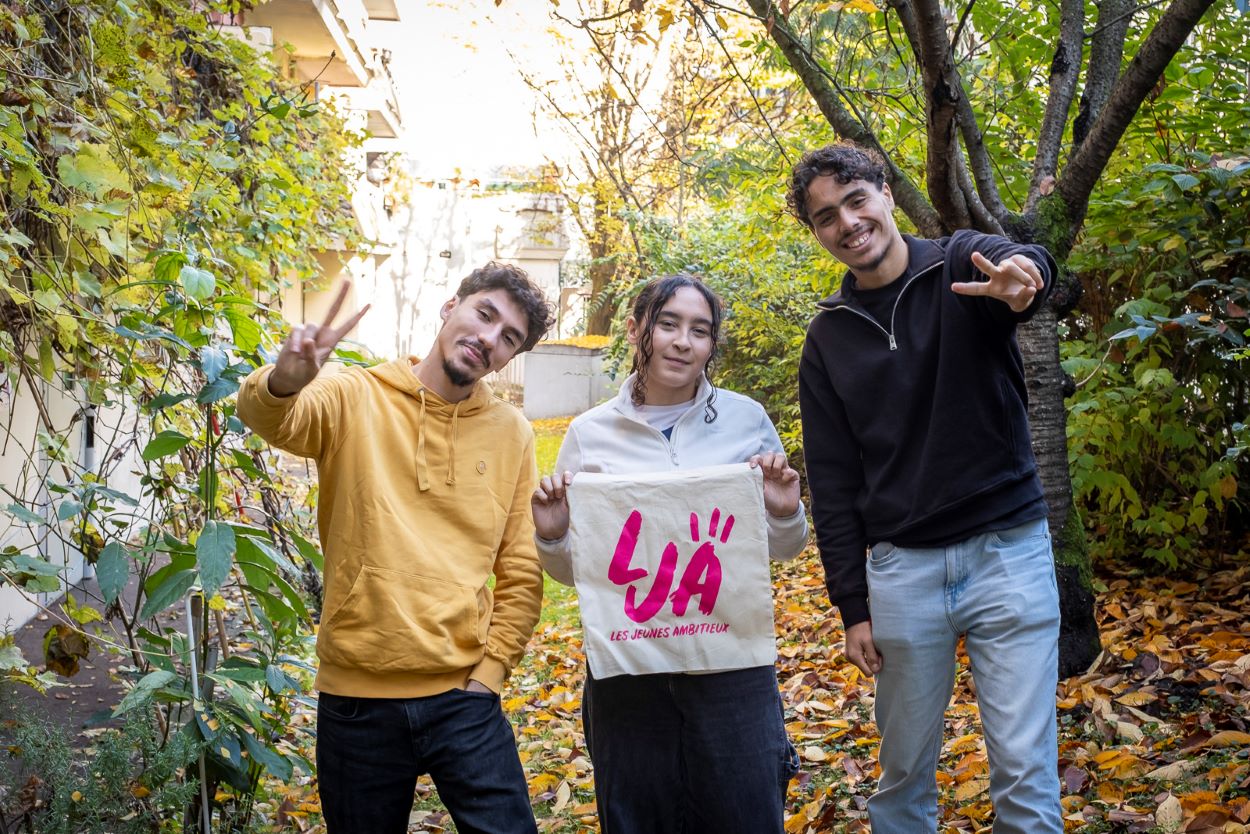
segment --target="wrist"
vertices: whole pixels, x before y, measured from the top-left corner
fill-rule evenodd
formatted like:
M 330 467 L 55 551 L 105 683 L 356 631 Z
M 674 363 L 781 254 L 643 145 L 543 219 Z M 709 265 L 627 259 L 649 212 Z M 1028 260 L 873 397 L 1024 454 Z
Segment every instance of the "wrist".
M 266 386 L 269 393 L 275 397 L 282 398 L 291 396 L 299 392 L 300 387 L 291 385 L 283 380 L 276 370 L 270 373 L 266 381 Z

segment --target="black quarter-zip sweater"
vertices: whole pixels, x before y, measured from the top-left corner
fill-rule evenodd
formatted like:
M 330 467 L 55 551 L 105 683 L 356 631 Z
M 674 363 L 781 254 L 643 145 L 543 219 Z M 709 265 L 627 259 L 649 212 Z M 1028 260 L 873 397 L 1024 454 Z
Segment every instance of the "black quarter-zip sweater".
M 1017 323 L 1028 320 L 1049 294 L 1057 269 L 1045 248 L 964 230 L 948 238 L 928 240 L 904 236 L 910 258 L 903 276 L 882 289 L 858 290 L 853 273 L 846 273 L 840 291 L 822 301 L 808 329 L 800 367 L 799 382 L 805 458 L 814 524 L 830 597 L 847 627 L 868 619 L 866 549 L 879 541 L 910 547 L 938 547 L 1045 516 L 1047 511 L 1031 447 L 1023 364 L 1015 334 Z M 978 251 L 996 264 L 1012 254 L 1023 253 L 1037 264 L 1047 284 L 1027 310 L 1017 314 L 999 300 L 955 294 L 950 284 L 985 279 L 969 260 Z

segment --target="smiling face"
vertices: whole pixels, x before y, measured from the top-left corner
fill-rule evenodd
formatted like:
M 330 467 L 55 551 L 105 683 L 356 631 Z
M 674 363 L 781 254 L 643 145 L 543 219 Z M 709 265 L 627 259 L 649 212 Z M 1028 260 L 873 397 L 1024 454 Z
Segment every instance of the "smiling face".
M 441 365 L 441 371 L 451 386 L 462 389 L 470 387 L 483 376 L 501 369 L 513 358 L 525 342 L 527 330 L 527 319 L 524 312 L 504 289 L 495 289 L 452 299 L 443 306 L 441 313 L 444 323 L 438 334 L 432 353 Z
M 645 375 L 645 405 L 672 405 L 688 401 L 696 395 L 701 378 L 712 355 L 715 342 L 713 312 L 708 301 L 700 291 L 688 285 L 676 290 L 652 320 L 639 322 L 632 315 L 627 321 L 627 341 L 637 349 L 645 336 L 649 336 L 650 346 L 649 357 L 640 372 Z
M 908 258 L 906 246 L 893 219 L 894 203 L 888 185 L 877 187 L 874 183 L 859 179 L 842 184 L 834 176 L 824 175 L 814 178 L 807 189 L 807 213 L 814 235 L 825 249 L 854 272 L 858 286 L 866 289 L 885 285 L 899 277 L 906 268 Z

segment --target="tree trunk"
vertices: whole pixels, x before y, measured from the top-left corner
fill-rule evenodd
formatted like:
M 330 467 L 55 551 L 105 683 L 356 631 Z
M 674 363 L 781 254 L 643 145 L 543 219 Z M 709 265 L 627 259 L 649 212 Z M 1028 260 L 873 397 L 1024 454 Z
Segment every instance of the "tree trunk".
M 1094 662 L 1101 649 L 1094 613 L 1094 598 L 1091 585 L 1092 571 L 1080 516 L 1073 504 L 1071 482 L 1067 456 L 1065 389 L 1069 382 L 1059 363 L 1059 351 L 1055 312 L 1048 304 L 1028 323 L 1019 328 L 1018 338 L 1026 369 L 1033 448 L 1048 505 L 1060 603 L 1059 674 L 1061 678 L 1082 673 Z

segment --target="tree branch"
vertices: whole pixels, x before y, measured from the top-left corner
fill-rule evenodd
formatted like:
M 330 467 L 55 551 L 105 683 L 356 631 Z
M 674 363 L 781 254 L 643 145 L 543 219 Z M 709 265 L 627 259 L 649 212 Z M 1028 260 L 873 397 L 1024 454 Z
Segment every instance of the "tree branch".
M 758 17 L 765 21 L 766 29 L 803 83 L 830 125 L 839 136 L 877 151 L 886 161 L 887 175 L 895 202 L 923 235 L 938 236 L 944 231 L 942 219 L 915 184 L 901 171 L 881 145 L 875 134 L 840 102 L 836 86 L 790 29 L 784 18 L 771 0 L 748 0 L 749 5 Z
M 1125 42 L 1132 15 L 1136 11 L 1135 0 L 1101 0 L 1098 6 L 1098 23 L 1091 38 L 1090 55 L 1085 84 L 1081 97 L 1080 108 L 1073 126 L 1072 147 L 1074 153 L 1083 143 L 1091 126 L 1100 114 L 1120 73 Z
M 1091 192 L 1128 126 L 1145 98 L 1214 0 L 1174 0 L 1143 43 L 1126 70 L 1114 87 L 1085 141 L 1070 160 L 1057 184 L 1057 192 L 1066 205 L 1069 221 L 1068 238 L 1073 238 L 1086 213 Z
M 913 46 L 919 50 L 926 102 L 928 195 L 948 230 L 971 227 L 972 223 L 970 211 L 958 182 L 956 157 L 960 153 L 956 134 L 957 103 L 963 95 L 962 85 L 955 70 L 942 7 L 938 0 L 912 0 L 915 12 L 916 38 Z
M 930 195 L 939 211 L 945 215 L 946 209 L 934 192 L 938 182 L 945 182 L 951 205 L 951 217 L 958 218 L 957 227 L 971 226 L 988 231 L 999 228 L 1009 215 L 998 189 L 993 166 L 968 95 L 954 62 L 952 43 L 947 37 L 945 19 L 940 2 L 933 0 L 900 0 L 893 3 L 923 70 L 925 82 L 924 88 L 928 106 L 929 157 L 928 162 Z M 975 186 L 975 195 L 961 180 L 960 146 L 953 131 L 956 125 L 967 157 L 967 169 L 963 174 L 971 173 Z
M 1032 209 L 1041 194 L 1042 181 L 1056 173 L 1063 136 L 1081 68 L 1084 6 L 1083 0 L 1061 0 L 1058 41 L 1050 68 L 1049 87 L 1050 91 L 1039 135 L 1031 182 L 1026 200 L 1026 211 Z M 1091 72 L 1095 63 L 1091 59 Z M 1104 0 L 1105 3 L 1119 0 Z

